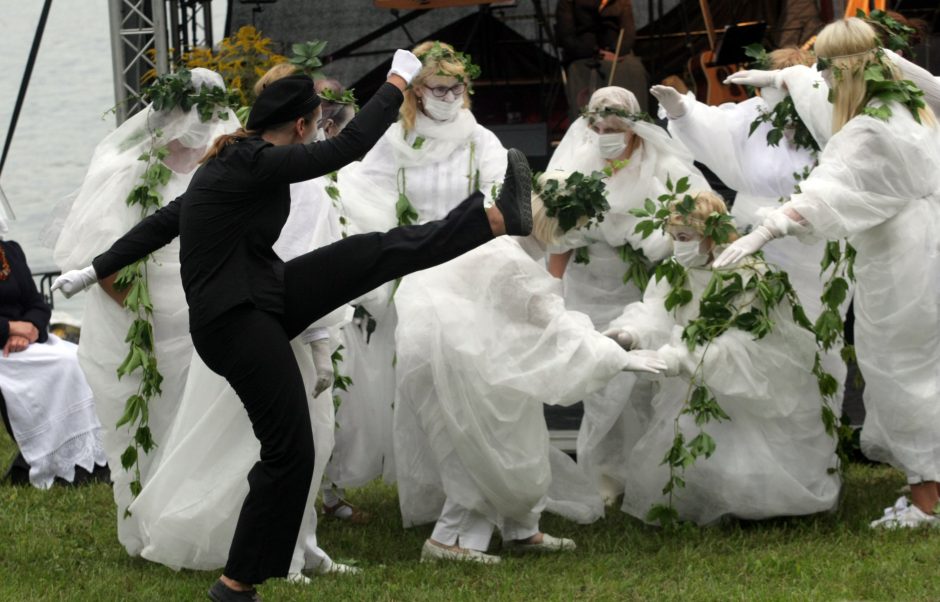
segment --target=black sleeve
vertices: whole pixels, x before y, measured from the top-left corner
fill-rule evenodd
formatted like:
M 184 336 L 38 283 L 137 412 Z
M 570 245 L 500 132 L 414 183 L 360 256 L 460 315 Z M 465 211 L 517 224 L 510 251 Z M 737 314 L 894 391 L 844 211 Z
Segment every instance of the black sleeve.
M 313 179 L 333 172 L 366 154 L 384 134 L 390 125 L 396 121 L 403 98 L 401 91 L 392 84 L 385 83 L 338 136 L 329 140 L 307 144 L 295 144 L 264 147 L 255 158 L 252 174 L 260 181 L 274 183 L 293 183 Z
M 556 36 L 558 43 L 564 50 L 566 61 L 582 58 L 589 58 L 595 56 L 598 50 L 597 43 L 597 37 L 591 32 L 578 33 L 574 15 L 574 0 L 559 0 L 556 9 Z
M 5 346 L 8 340 L 9 336 L 9 320 L 6 318 L 0 318 L 0 347 Z
M 140 222 L 113 244 L 109 250 L 96 257 L 92 262 L 97 276 L 100 280 L 163 247 L 179 235 L 179 221 L 181 202 L 185 195 L 174 200 Z
M 27 263 L 24 252 L 18 243 L 11 241 L 4 241 L 4 245 L 8 251 L 8 259 L 11 265 L 11 271 L 17 275 L 20 291 L 20 304 L 22 308 L 20 320 L 29 322 L 36 326 L 39 333 L 38 342 L 43 343 L 48 339 L 48 328 L 51 315 L 51 310 L 39 291 L 32 277 L 32 273 Z M 9 334 L 9 325 L 7 322 L 6 328 L 7 337 Z

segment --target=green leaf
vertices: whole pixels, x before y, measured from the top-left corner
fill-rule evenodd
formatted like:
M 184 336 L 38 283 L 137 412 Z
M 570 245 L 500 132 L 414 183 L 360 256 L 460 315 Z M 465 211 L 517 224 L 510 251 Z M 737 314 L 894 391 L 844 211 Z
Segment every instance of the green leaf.
M 716 446 L 714 439 L 702 430 L 688 445 L 689 450 L 692 456 L 709 458 L 714 453 Z
M 121 465 L 124 470 L 128 470 L 132 469 L 137 461 L 138 456 L 137 449 L 132 446 L 128 446 L 125 450 L 121 455 Z

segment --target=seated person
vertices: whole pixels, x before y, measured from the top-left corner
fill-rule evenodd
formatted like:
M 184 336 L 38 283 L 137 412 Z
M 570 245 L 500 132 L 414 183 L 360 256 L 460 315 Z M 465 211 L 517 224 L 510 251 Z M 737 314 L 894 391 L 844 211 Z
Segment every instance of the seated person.
M 100 424 L 95 412 L 93 395 L 78 364 L 77 346 L 47 332 L 51 311 L 37 289 L 22 248 L 14 241 L 0 241 L 0 345 L 4 346 L 0 360 L 0 390 L 5 406 L 4 419 L 29 469 L 29 482 L 39 488 L 49 488 L 57 478 L 73 483 L 78 468 L 90 473 L 108 464 L 100 442 Z M 6 231 L 6 226 L 0 218 L 0 231 Z
M 635 22 L 631 0 L 559 0 L 556 9 L 556 31 L 557 43 L 562 48 L 567 80 L 567 95 L 570 119 L 574 121 L 597 89 L 610 85 L 621 87 L 631 91 L 638 99 L 641 110 L 647 111 L 647 76 L 645 68 L 639 58 L 631 52 L 636 36 Z M 619 55 L 615 57 L 621 29 L 623 33 Z M 611 83 L 610 78 L 613 69 L 615 74 Z

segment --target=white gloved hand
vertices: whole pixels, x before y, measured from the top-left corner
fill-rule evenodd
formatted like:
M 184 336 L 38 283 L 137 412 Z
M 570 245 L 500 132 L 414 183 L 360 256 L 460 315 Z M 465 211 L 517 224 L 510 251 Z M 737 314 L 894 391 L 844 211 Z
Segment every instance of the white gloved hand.
M 55 291 L 60 289 L 67 299 L 98 281 L 98 278 L 92 265 L 80 270 L 71 270 L 63 274 L 56 278 L 51 286 L 51 291 Z
M 640 372 L 654 374 L 660 374 L 668 367 L 658 355 L 656 351 L 644 350 L 636 350 L 627 353 L 627 361 L 625 365 L 621 370 L 625 371 Z
M 397 49 L 394 55 L 391 67 L 388 76 L 395 74 L 403 78 L 409 85 L 416 74 L 420 73 L 423 66 L 422 62 L 411 52 L 407 50 Z
M 758 88 L 772 87 L 775 88 L 782 88 L 784 84 L 781 71 L 777 70 L 766 71 L 762 70 L 742 70 L 730 74 L 724 81 L 725 84 L 747 85 Z
M 750 233 L 740 238 L 726 248 L 712 264 L 713 269 L 719 269 L 738 262 L 746 257 L 750 256 L 757 252 L 767 243 L 775 238 L 774 233 L 763 224 Z
M 612 339 L 616 342 L 623 348 L 628 351 L 631 350 L 635 343 L 635 340 L 632 334 L 625 330 L 614 328 L 601 333 L 605 336 Z
M 682 117 L 688 112 L 687 99 L 675 89 L 669 86 L 659 85 L 655 85 L 651 87 L 650 92 L 657 100 L 666 112 L 668 118 L 675 119 Z
M 317 397 L 333 385 L 334 377 L 330 339 L 326 338 L 313 341 L 309 344 L 316 372 L 316 378 L 313 396 Z
M 662 375 L 668 377 L 674 377 L 679 375 L 681 366 L 679 352 L 675 347 L 667 344 L 663 346 L 658 350 L 654 352 L 659 360 L 663 365 Z

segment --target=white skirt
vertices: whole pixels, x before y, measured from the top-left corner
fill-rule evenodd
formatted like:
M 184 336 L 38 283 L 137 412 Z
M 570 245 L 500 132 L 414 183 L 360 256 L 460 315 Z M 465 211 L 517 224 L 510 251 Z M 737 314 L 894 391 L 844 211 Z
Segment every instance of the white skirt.
M 57 476 L 72 482 L 76 465 L 90 471 L 97 465 L 106 465 L 107 459 L 100 441 L 100 424 L 96 414 L 93 395 L 80 368 L 77 358 L 77 346 L 50 334 L 47 343 L 30 345 L 27 349 L 0 358 L 0 389 L 5 399 L 14 436 L 23 456 L 30 466 L 30 482 L 35 486 L 44 489 L 50 487 Z

